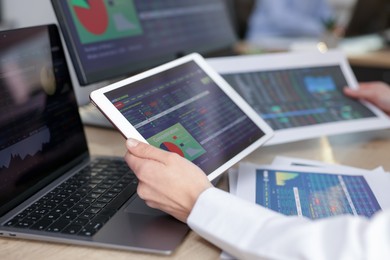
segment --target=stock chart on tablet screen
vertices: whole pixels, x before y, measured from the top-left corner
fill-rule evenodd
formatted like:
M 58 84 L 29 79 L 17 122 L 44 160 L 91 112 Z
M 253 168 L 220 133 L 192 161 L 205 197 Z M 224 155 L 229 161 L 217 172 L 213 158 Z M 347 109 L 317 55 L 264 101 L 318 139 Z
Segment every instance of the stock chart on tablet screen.
M 348 84 L 339 66 L 326 66 L 324 67 L 298 68 L 291 69 L 224 74 L 223 76 L 230 84 L 261 116 L 274 130 L 284 129 L 332 122 L 345 121 L 364 118 L 375 117 L 374 113 L 357 101 L 343 95 L 342 89 Z
M 248 116 L 217 84 L 196 62 L 191 61 L 172 68 L 114 90 L 109 91 L 104 94 L 119 111 L 150 144 L 165 150 L 174 152 L 198 165 L 205 173 L 210 173 L 261 138 L 265 134 Z

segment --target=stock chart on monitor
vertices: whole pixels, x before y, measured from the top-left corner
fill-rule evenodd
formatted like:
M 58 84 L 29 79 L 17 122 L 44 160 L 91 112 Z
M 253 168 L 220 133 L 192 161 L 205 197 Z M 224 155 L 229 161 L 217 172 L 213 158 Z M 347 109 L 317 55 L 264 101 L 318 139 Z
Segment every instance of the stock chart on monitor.
M 92 1 L 82 0 L 52 0 L 53 6 L 74 64 L 80 83 L 84 85 L 95 82 L 131 75 L 189 53 L 196 52 L 206 55 L 231 47 L 236 40 L 224 0 L 199 0 L 195 1 L 187 0 L 96 0 Z
M 256 111 L 274 130 L 291 128 L 314 125 L 324 123 L 344 121 L 373 117 L 375 117 L 374 113 L 357 101 L 343 95 L 342 89 L 348 84 L 340 67 L 336 65 L 334 66 L 327 66 L 304 68 L 300 68 L 277 70 L 269 70 L 229 74 L 222 75 L 230 84 Z

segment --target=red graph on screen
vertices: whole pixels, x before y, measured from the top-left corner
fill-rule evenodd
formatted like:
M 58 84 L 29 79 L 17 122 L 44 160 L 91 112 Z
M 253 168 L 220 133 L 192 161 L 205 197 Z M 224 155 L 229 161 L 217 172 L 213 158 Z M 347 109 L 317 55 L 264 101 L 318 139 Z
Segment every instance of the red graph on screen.
M 160 148 L 165 150 L 168 151 L 176 153 L 183 157 L 185 157 L 185 156 L 182 150 L 176 145 L 170 142 L 163 142 L 160 146 Z
M 73 5 L 74 11 L 80 23 L 84 26 L 86 30 L 93 34 L 98 35 L 105 33 L 108 27 L 109 23 L 109 16 L 105 5 L 103 0 L 95 0 L 91 1 L 81 0 L 77 0 L 79 1 L 74 1 Z

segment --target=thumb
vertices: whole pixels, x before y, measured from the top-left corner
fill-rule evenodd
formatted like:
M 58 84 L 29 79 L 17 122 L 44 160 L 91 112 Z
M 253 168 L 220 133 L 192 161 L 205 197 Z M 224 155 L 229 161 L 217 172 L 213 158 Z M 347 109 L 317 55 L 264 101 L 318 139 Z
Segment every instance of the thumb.
M 166 155 L 168 152 L 165 151 L 161 149 L 154 147 L 149 144 L 144 143 L 132 138 L 129 138 L 126 142 L 126 146 L 129 152 L 130 153 L 137 157 L 145 159 L 149 159 L 157 161 L 161 161 Z
M 345 88 L 344 89 L 344 93 L 349 96 L 352 97 L 362 99 L 366 99 L 371 97 L 373 92 L 368 89 L 364 88 L 354 89 L 347 87 Z

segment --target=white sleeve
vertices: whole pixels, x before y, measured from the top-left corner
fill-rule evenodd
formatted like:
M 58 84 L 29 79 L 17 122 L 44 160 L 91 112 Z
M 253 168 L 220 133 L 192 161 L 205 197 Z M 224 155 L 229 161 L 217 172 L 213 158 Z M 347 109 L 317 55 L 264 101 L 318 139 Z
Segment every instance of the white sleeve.
M 369 220 L 365 218 L 346 215 L 312 221 L 306 218 L 292 216 L 288 217 L 241 199 L 233 195 L 215 188 L 209 188 L 200 195 L 187 221 L 188 225 L 198 234 L 230 254 L 240 259 L 257 259 L 261 258 L 286 259 L 390 259 L 390 211 L 382 211 Z

